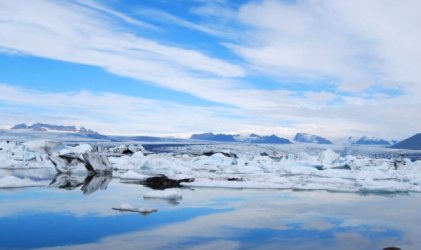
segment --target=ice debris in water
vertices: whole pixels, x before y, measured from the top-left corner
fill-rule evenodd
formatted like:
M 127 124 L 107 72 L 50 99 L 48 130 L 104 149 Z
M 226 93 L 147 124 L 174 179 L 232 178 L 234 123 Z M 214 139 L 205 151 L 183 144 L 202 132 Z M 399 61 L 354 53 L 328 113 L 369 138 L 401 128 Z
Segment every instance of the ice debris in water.
M 158 209 L 154 208 L 136 208 L 129 204 L 125 203 L 123 203 L 118 207 L 114 207 L 111 209 L 123 212 L 135 212 L 140 213 L 144 215 L 145 215 L 158 211 Z
M 145 152 L 145 149 L 140 145 L 122 145 L 114 147 L 113 147 L 108 150 L 109 153 L 112 153 L 126 155 L 132 155 L 136 153 L 137 152 Z
M 375 158 L 366 156 L 345 154 L 341 155 L 335 150 L 325 149 L 309 150 L 297 147 L 290 151 L 272 146 L 251 145 L 243 146 L 237 146 L 229 144 L 188 146 L 184 152 L 174 148 L 173 153 L 164 153 L 146 154 L 143 147 L 134 145 L 103 148 L 86 144 L 70 146 L 50 141 L 35 141 L 23 143 L 18 143 L 10 141 L 0 141 L 0 168 L 9 168 L 16 169 L 23 168 L 56 167 L 58 172 L 69 173 L 88 171 L 96 173 L 107 172 L 112 170 L 129 171 L 118 176 L 122 181 L 129 182 L 128 180 L 140 181 L 163 176 L 176 182 L 169 181 L 165 182 L 178 184 L 171 186 L 249 188 L 262 188 L 304 190 L 321 190 L 355 192 L 421 192 L 421 161 L 412 161 L 403 157 L 393 158 Z M 178 182 L 181 180 L 188 180 L 188 182 Z
M 151 175 L 157 175 L 164 174 L 170 178 L 177 179 L 185 178 L 196 179 L 192 182 L 180 183 L 181 186 L 196 187 L 256 188 L 304 190 L 320 190 L 354 192 L 421 192 L 421 161 L 413 161 L 406 159 L 397 159 L 373 158 L 361 156 L 342 156 L 330 149 L 313 152 L 307 152 L 276 154 L 249 152 L 236 152 L 237 158 L 227 156 L 219 153 L 204 155 L 196 152 L 192 154 L 186 153 L 156 154 L 139 157 L 140 156 L 115 159 L 111 156 L 110 161 L 114 163 L 116 168 L 123 169 L 127 162 L 128 169 L 136 169 L 137 173 Z M 134 162 L 138 163 L 137 168 L 133 168 Z
M 143 198 L 148 199 L 161 199 L 174 200 L 178 200 L 182 199 L 182 195 L 178 194 L 175 190 L 171 189 L 166 189 L 168 190 L 162 190 L 151 191 L 143 195 Z

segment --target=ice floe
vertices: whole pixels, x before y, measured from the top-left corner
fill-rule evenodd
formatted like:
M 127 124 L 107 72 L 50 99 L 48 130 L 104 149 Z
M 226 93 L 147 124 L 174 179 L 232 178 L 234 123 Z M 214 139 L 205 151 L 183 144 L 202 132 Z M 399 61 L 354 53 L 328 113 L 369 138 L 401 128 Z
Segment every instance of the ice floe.
M 51 141 L 32 141 L 24 143 L 18 143 L 10 141 L 0 141 L 0 169 L 19 169 L 53 167 L 60 173 L 90 172 L 95 174 L 115 171 L 114 178 L 119 178 L 121 182 L 141 184 L 153 188 L 158 185 L 160 189 L 184 186 L 189 187 L 259 188 L 302 190 L 321 190 L 353 192 L 421 192 L 421 161 L 412 161 L 404 156 L 394 157 L 373 157 L 358 153 L 348 154 L 353 150 L 339 150 L 332 146 L 312 148 L 296 147 L 283 148 L 270 145 L 239 145 L 228 144 L 202 145 L 190 145 L 170 149 L 171 153 L 146 153 L 142 146 L 138 145 L 105 146 L 101 147 L 87 144 L 73 145 L 65 145 Z M 61 176 L 62 180 L 56 180 L 59 186 L 73 185 L 71 180 Z M 85 192 L 91 192 L 88 185 Z M 100 179 L 94 179 L 100 183 Z
M 143 198 L 148 199 L 159 199 L 174 200 L 178 200 L 182 199 L 182 195 L 178 193 L 173 189 L 168 189 L 160 191 L 162 190 L 151 191 L 143 195 Z
M 111 209 L 116 210 L 122 212 L 133 212 L 140 213 L 143 215 L 147 215 L 151 213 L 157 212 L 159 210 L 155 208 L 136 208 L 129 204 L 125 203 L 123 203 L 118 207 L 114 207 Z

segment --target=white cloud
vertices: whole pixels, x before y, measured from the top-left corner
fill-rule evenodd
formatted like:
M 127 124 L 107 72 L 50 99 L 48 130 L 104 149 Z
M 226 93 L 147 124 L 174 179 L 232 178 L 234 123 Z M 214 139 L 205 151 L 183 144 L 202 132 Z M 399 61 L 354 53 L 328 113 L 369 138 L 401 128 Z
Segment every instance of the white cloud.
M 216 75 L 222 77 L 235 77 L 244 75 L 243 69 L 237 66 L 216 58 L 212 58 L 200 52 L 196 51 L 163 45 L 151 40 L 120 31 L 102 13 L 70 3 L 47 1 L 1 1 L 0 6 L 1 22 L 0 26 L 1 36 L 0 43 L 3 47 L 21 51 L 32 55 L 103 67 L 111 70 L 115 67 L 114 61 L 123 61 L 127 63 L 133 63 L 130 69 L 144 74 L 147 81 L 147 75 L 156 75 L 167 71 L 169 76 L 174 74 L 185 75 L 189 71 L 199 71 Z M 50 13 L 46 16 L 42 13 Z
M 44 119 L 68 119 L 110 132 L 109 125 L 102 125 L 86 116 L 86 105 L 103 116 L 99 121 L 103 122 L 117 113 L 118 121 L 127 124 L 120 132 L 184 133 L 198 131 L 243 131 L 255 128 L 276 134 L 298 132 L 321 133 L 325 135 L 343 135 L 353 133 L 402 138 L 418 132 L 421 125 L 419 108 L 421 104 L 419 74 L 421 52 L 417 48 L 421 38 L 416 29 L 421 22 L 417 15 L 419 4 L 414 1 L 380 1 L 342 2 L 325 0 L 311 1 L 284 2 L 271 0 L 244 4 L 239 10 L 224 7 L 224 2 L 215 3 L 191 10 L 196 14 L 214 18 L 216 13 L 223 13 L 223 23 L 239 22 L 245 29 L 237 31 L 234 37 L 241 37 L 226 45 L 245 60 L 238 65 L 217 57 L 211 57 L 205 52 L 166 44 L 140 36 L 152 29 L 148 24 L 94 2 L 20 1 L 0 1 L 0 52 L 17 53 L 101 67 L 109 72 L 190 94 L 200 98 L 232 106 L 228 109 L 210 108 L 202 115 L 204 108 L 180 105 L 187 115 L 190 111 L 196 116 L 176 115 L 176 110 L 167 107 L 176 105 L 160 102 L 151 104 L 140 98 L 127 98 L 143 108 L 139 110 L 123 100 L 125 96 L 106 93 L 91 93 L 87 92 L 50 94 L 20 89 L 8 96 L 2 94 L 2 100 L 18 107 L 32 105 L 28 98 L 43 96 L 35 107 L 49 108 L 49 113 L 42 113 Z M 254 86 L 247 77 L 249 72 L 262 74 L 282 81 L 299 80 L 307 84 L 337 84 L 337 90 L 308 91 L 304 88 L 298 91 L 288 90 L 264 90 Z M 384 94 L 359 92 L 370 86 L 382 86 L 389 88 L 399 88 L 404 95 L 392 97 Z M 160 12 L 166 18 L 190 29 L 206 29 L 210 26 L 193 26 L 191 22 Z M 3 110 L 2 116 L 16 121 L 30 115 L 21 108 L 22 115 Z M 140 28 L 134 35 L 129 28 L 119 25 L 115 18 Z M 170 123 L 157 117 L 160 111 L 174 114 Z M 99 103 L 107 100 L 121 108 L 122 112 Z M 145 115 L 145 108 L 154 105 L 165 110 L 156 110 Z M 233 31 L 230 26 L 227 30 L 215 30 L 214 34 L 225 34 Z M 61 101 L 59 97 L 81 101 L 79 106 L 71 101 Z M 135 119 L 140 114 L 147 118 L 146 122 Z M 23 98 L 7 100 L 15 95 Z M 351 95 L 342 95 L 349 91 L 356 92 Z M 84 99 L 95 99 L 88 104 Z M 155 123 L 162 123 L 161 127 L 156 128 Z M 336 106 L 331 105 L 332 101 L 339 102 Z M 194 125 L 187 124 L 194 118 Z M 120 107 L 118 101 L 126 105 Z
M 239 116 L 238 111 L 232 108 L 208 107 L 199 107 L 176 104 L 176 103 L 146 99 L 110 93 L 97 93 L 84 91 L 75 93 L 52 93 L 28 90 L 0 84 L 0 102 L 3 106 L 0 110 L 0 116 L 4 124 L 7 120 L 10 125 L 22 122 L 38 122 L 43 121 L 86 126 L 108 134 L 137 134 L 141 133 L 158 134 L 171 134 L 189 131 L 209 131 L 213 129 L 226 130 L 233 130 L 243 123 L 237 119 L 229 118 L 233 115 Z
M 318 0 L 298 1 L 292 3 L 272 0 L 268 0 L 260 2 L 254 2 L 244 5 L 238 13 L 237 18 L 239 22 L 246 24 L 249 28 L 244 32 L 246 43 L 233 43 L 228 46 L 259 70 L 275 75 L 283 79 L 305 79 L 309 80 L 331 78 L 343 85 L 343 90 L 352 91 L 360 91 L 375 83 L 391 80 L 398 81 L 418 82 L 421 76 L 419 72 L 421 51 L 417 48 L 421 41 L 421 36 L 419 32 L 421 3 L 413 0 L 393 1 L 394 0 L 352 1 Z

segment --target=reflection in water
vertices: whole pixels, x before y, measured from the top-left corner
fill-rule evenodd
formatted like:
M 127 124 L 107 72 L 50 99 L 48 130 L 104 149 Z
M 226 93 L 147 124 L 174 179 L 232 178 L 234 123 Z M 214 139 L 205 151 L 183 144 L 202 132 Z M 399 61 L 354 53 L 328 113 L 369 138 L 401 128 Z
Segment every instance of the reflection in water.
M 142 195 L 151 190 L 141 185 L 122 184 L 117 181 L 110 182 L 112 176 L 81 176 L 57 175 L 50 184 L 58 189 L 39 188 L 25 189 L 9 192 L 0 192 L 0 249 L 26 249 L 30 248 L 67 249 L 235 249 L 287 249 L 292 250 L 315 249 L 367 250 L 380 249 L 390 246 L 396 246 L 406 250 L 417 250 L 421 242 L 418 236 L 421 223 L 421 215 L 418 211 L 421 206 L 420 194 L 388 196 L 369 195 L 365 196 L 347 193 L 309 192 L 296 192 L 276 190 L 239 190 L 217 189 L 179 189 L 178 192 L 184 196 L 179 206 L 172 206 L 162 200 L 152 199 L 142 199 Z M 148 207 L 156 208 L 160 211 L 145 217 L 134 213 L 120 213 L 110 208 L 127 202 L 137 208 Z M 99 192 L 90 196 L 83 196 L 79 188 L 88 193 L 107 188 L 106 192 Z M 26 241 L 21 240 L 24 234 Z M 74 190 L 69 192 L 62 189 Z
M 81 186 L 81 191 L 82 189 L 83 194 L 88 195 L 93 193 L 100 189 L 102 190 L 106 190 L 108 185 L 112 179 L 112 173 L 102 174 L 94 174 L 86 176 L 87 177 L 82 176 L 63 173 L 58 173 L 53 179 L 50 183 L 49 186 L 53 187 L 57 187 L 61 189 L 73 190 Z
M 109 183 L 111 182 L 112 178 L 112 174 L 97 174 L 95 175 L 90 175 L 86 177 L 85 182 L 81 189 L 85 195 L 88 195 L 93 193 L 99 189 L 104 190 L 106 190 Z

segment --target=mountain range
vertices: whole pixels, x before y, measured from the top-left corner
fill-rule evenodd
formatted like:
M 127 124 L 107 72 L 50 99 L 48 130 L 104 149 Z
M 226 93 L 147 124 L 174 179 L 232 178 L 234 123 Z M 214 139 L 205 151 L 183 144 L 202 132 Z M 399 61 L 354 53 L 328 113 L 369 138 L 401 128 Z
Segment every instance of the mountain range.
M 389 146 L 395 143 L 395 141 L 390 141 L 383 139 L 373 137 L 363 136 L 359 138 L 349 137 L 348 139 L 348 143 L 352 145 L 376 145 Z
M 263 136 L 262 136 L 255 134 L 251 134 L 247 137 L 243 137 L 239 135 L 225 134 L 203 133 L 201 134 L 193 134 L 190 138 L 190 139 L 195 140 L 202 140 L 220 142 L 240 142 L 251 143 L 274 144 L 291 144 L 291 143 L 288 139 L 279 137 L 275 135 Z
M 78 128 L 75 126 L 51 125 L 53 124 L 36 123 L 31 125 L 24 124 L 26 123 L 22 123 L 14 126 L 10 128 L 16 130 L 23 129 L 37 131 L 46 132 L 48 131 L 65 132 L 85 133 L 92 134 L 98 134 L 97 132 L 87 129 L 83 127 Z
M 333 143 L 329 140 L 317 135 L 315 135 L 304 133 L 297 133 L 294 138 L 294 141 L 297 142 L 307 143 L 324 144 L 331 144 Z
M 0 131 L 0 137 L 5 138 L 20 136 L 33 137 L 61 137 L 75 140 L 84 139 L 88 139 L 112 141 L 131 141 L 154 142 L 183 142 L 188 143 L 189 141 L 185 139 L 164 137 L 146 136 L 109 136 L 100 134 L 92 130 L 82 127 L 57 125 L 42 123 L 35 123 L 31 125 L 23 123 L 10 127 L 11 131 L 17 131 L 20 133 L 11 135 L 5 130 Z M 226 142 L 258 143 L 265 144 L 291 144 L 291 140 L 274 135 L 269 135 L 263 136 L 255 134 L 250 134 L 246 136 L 235 134 L 225 134 L 204 133 L 200 134 L 194 134 L 189 138 L 192 140 L 203 141 Z M 377 138 L 364 136 L 356 138 L 350 136 L 346 142 L 350 145 L 368 145 L 391 146 L 389 148 L 421 150 L 421 132 L 400 142 L 393 141 Z M 317 135 L 304 133 L 297 133 L 292 141 L 302 143 L 327 144 L 333 144 L 330 140 Z
M 391 148 L 401 149 L 420 150 L 421 150 L 421 133 L 419 133 L 406 139 L 391 146 Z

